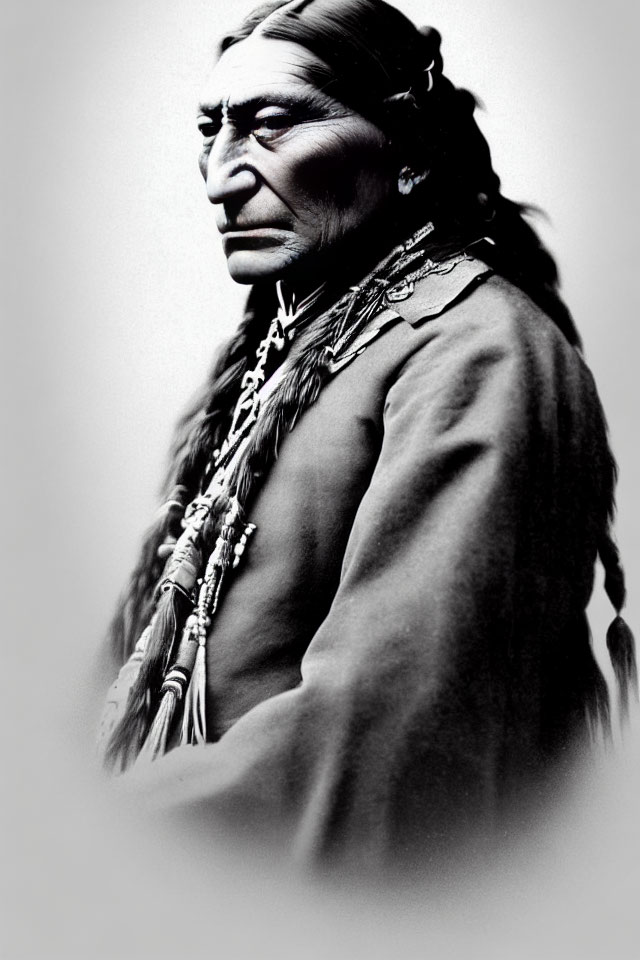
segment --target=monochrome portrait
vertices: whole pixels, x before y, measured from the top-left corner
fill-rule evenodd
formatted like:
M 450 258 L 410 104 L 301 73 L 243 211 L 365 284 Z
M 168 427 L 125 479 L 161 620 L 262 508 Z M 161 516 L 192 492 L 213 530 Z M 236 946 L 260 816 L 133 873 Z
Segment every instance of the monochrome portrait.
M 578 8 L 529 10 L 396 0 L 270 0 L 213 6 L 199 1 L 183 15 L 174 4 L 117 18 L 95 13 L 96 50 L 88 48 L 89 13 L 79 14 L 68 82 L 58 78 L 44 145 L 33 131 L 28 162 L 39 172 L 37 204 L 75 240 L 66 274 L 35 232 L 34 258 L 49 264 L 41 287 L 13 273 L 40 328 L 45 301 L 56 319 L 31 350 L 29 323 L 17 330 L 41 376 L 42 398 L 25 403 L 37 423 L 62 425 L 25 453 L 25 500 L 42 510 L 44 535 L 15 538 L 41 545 L 47 576 L 34 644 L 34 715 L 45 729 L 40 770 L 55 771 L 47 817 L 36 817 L 42 850 L 61 842 L 60 823 L 78 823 L 100 891 L 151 850 L 150 901 L 180 904 L 198 869 L 197 896 L 219 889 L 222 867 L 345 891 L 466 889 L 480 876 L 554 875 L 540 852 L 574 841 L 587 858 L 600 808 L 609 830 L 625 821 L 638 781 L 634 577 L 638 572 L 634 437 L 632 202 L 624 216 L 619 202 L 633 179 L 632 148 L 612 145 L 630 130 L 624 106 L 610 104 L 613 61 L 626 65 L 625 10 L 610 18 L 617 49 Z M 132 925 L 122 921 L 121 956 L 145 956 Z M 616 872 L 623 827 L 602 843 Z M 100 923 L 99 898 L 87 898 L 86 932 Z M 30 62 L 39 65 L 48 52 L 43 23 Z M 71 147 L 46 151 L 55 128 Z M 23 619 L 34 595 L 17 593 Z

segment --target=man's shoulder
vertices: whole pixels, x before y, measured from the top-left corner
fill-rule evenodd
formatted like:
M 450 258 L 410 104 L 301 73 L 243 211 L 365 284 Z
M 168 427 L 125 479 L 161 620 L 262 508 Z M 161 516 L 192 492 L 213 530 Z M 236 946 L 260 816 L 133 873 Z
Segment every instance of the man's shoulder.
M 432 342 L 436 336 L 451 341 L 482 342 L 500 347 L 506 351 L 564 355 L 578 359 L 578 353 L 551 318 L 521 289 L 494 271 L 483 262 L 474 258 L 458 261 L 448 272 L 430 274 L 416 283 L 411 296 L 404 301 L 393 304 L 393 308 L 414 330 L 418 341 Z
M 350 368 L 354 359 L 364 354 L 353 370 L 352 377 L 378 383 L 380 393 L 385 395 L 391 383 L 417 375 L 425 387 L 439 378 L 463 380 L 469 377 L 499 378 L 524 387 L 528 382 L 534 390 L 540 382 L 573 381 L 577 387 L 588 375 L 581 355 L 569 342 L 551 318 L 519 288 L 496 273 L 480 259 L 466 258 L 428 274 L 404 290 L 397 288 L 402 298 L 389 297 L 384 311 L 377 316 L 336 366 Z

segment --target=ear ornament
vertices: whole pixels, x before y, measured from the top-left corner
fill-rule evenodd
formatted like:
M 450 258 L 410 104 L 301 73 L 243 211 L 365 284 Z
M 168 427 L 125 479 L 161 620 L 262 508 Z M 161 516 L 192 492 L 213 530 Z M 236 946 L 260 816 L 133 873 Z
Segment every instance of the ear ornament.
M 413 188 L 421 183 L 427 178 L 428 172 L 416 173 L 408 166 L 404 166 L 399 172 L 398 183 L 398 192 L 402 195 L 408 195 L 412 192 Z
M 432 72 L 435 66 L 435 59 L 432 59 L 431 63 L 425 68 L 423 72 L 427 74 L 428 80 L 427 92 L 431 92 L 433 88 L 434 84 L 434 78 Z

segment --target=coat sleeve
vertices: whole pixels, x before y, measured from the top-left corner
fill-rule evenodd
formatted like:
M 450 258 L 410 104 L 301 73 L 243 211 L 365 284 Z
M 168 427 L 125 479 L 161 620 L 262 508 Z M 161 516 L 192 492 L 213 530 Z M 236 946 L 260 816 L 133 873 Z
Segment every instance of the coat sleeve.
M 511 738 L 523 764 L 533 763 L 539 737 L 543 653 L 539 637 L 561 577 L 581 607 L 591 588 L 590 563 L 558 554 L 558 532 L 565 477 L 578 462 L 580 439 L 589 421 L 577 398 L 558 412 L 559 383 L 565 396 L 579 397 L 584 387 L 579 358 L 570 356 L 549 322 L 534 336 L 522 334 L 531 318 L 496 308 L 489 293 L 475 294 L 478 317 L 466 310 L 463 322 L 450 313 L 435 321 L 397 375 L 386 396 L 382 450 L 370 484 L 361 502 L 346 549 L 340 585 L 329 612 L 304 654 L 301 684 L 258 705 L 240 718 L 216 744 L 180 748 L 121 777 L 158 809 L 190 811 L 215 827 L 226 823 L 280 833 L 295 856 L 307 860 L 340 857 L 382 861 L 393 851 L 424 841 L 436 848 L 454 830 L 491 821 L 505 779 Z M 563 422 L 573 432 L 571 462 L 563 465 Z M 491 323 L 482 313 L 492 307 Z

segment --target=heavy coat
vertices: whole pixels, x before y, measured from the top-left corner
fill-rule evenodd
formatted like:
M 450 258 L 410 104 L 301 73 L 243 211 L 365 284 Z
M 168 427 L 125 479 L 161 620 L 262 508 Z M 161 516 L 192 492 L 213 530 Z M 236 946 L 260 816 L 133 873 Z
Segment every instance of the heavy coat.
M 476 261 L 464 261 L 448 274 L 420 280 L 412 296 L 384 314 L 390 326 L 332 378 L 281 445 L 280 454 L 249 513 L 257 528 L 244 563 L 223 599 L 207 649 L 209 745 L 174 749 L 148 767 L 139 765 L 127 776 L 162 805 L 196 811 L 215 828 L 222 821 L 277 830 L 297 856 L 315 861 L 333 857 L 377 863 L 414 849 L 438 849 L 460 830 L 496 827 L 519 791 L 534 789 L 541 771 L 564 754 L 585 729 L 585 704 L 597 679 L 585 615 L 612 477 L 603 416 L 591 376 L 579 353 L 523 293 Z

